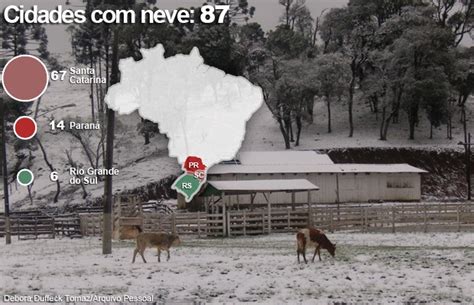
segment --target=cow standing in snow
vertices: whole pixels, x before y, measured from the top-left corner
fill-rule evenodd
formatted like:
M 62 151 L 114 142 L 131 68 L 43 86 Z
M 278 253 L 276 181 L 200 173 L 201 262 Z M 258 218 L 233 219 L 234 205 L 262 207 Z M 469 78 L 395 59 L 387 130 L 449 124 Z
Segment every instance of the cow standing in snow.
M 299 230 L 296 236 L 297 240 L 297 251 L 298 263 L 300 263 L 300 255 L 301 253 L 306 264 L 307 262 L 305 255 L 307 247 L 315 247 L 315 251 L 312 260 L 313 263 L 317 252 L 320 261 L 321 261 L 320 250 L 322 248 L 327 250 L 333 258 L 335 255 L 336 245 L 331 243 L 323 231 L 311 227 L 303 229 Z
M 178 235 L 174 234 L 169 234 L 164 232 L 150 233 L 143 233 L 141 227 L 137 226 L 137 230 L 140 232 L 136 238 L 136 248 L 134 251 L 132 263 L 134 263 L 137 254 L 139 253 L 142 258 L 144 263 L 147 263 L 144 257 L 144 252 L 147 247 L 156 247 L 158 252 L 158 262 L 160 262 L 161 250 L 167 251 L 167 260 L 171 259 L 170 258 L 170 251 L 169 251 L 172 246 L 178 246 L 180 243 L 180 239 Z

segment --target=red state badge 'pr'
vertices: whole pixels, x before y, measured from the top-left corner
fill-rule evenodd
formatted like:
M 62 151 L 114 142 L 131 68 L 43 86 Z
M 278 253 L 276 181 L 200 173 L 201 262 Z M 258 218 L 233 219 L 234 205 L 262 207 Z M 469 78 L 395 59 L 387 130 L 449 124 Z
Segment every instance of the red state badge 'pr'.
M 203 171 L 207 168 L 206 167 L 203 163 L 201 158 L 193 156 L 189 156 L 184 163 L 183 168 L 186 171 L 190 173 L 193 173 L 197 171 Z

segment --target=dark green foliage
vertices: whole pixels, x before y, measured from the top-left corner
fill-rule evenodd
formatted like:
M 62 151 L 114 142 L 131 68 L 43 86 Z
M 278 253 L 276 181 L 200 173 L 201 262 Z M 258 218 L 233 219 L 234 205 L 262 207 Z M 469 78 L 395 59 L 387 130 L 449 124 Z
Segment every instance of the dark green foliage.
M 266 44 L 267 49 L 274 55 L 279 57 L 283 57 L 288 59 L 295 58 L 301 55 L 309 46 L 309 41 L 300 33 L 291 30 L 289 26 L 285 25 L 279 25 L 276 30 L 269 32 Z

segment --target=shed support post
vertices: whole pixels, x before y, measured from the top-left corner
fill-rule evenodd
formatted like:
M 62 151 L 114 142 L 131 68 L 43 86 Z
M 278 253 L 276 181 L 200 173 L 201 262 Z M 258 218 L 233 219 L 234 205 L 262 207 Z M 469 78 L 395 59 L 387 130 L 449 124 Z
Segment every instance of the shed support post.
M 244 236 L 248 235 L 246 233 L 246 227 L 247 223 L 246 218 L 246 210 L 244 210 L 243 213 L 243 232 Z
M 250 196 L 251 202 L 250 201 L 251 205 L 251 211 L 255 210 L 254 209 L 254 201 L 256 194 L 252 194 L 251 192 Z
M 292 210 L 295 211 L 295 192 L 291 192 L 291 198 Z
M 309 189 L 307 193 L 308 205 L 308 225 L 311 226 L 313 225 L 312 205 L 311 192 Z
M 268 213 L 268 234 L 271 234 L 271 222 L 272 224 L 271 215 L 271 201 L 270 203 L 271 192 L 269 192 L 268 195 L 267 199 Z
M 226 207 L 225 192 L 223 192 L 222 195 L 222 206 L 223 204 L 222 211 L 223 229 L 223 236 L 226 236 L 227 234 L 227 226 L 226 211 Z

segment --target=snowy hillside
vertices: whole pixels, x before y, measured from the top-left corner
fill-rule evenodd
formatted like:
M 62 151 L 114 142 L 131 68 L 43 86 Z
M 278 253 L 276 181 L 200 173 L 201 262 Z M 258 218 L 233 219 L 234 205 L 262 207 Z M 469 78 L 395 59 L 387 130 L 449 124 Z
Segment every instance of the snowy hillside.
M 379 141 L 379 134 L 381 113 L 376 121 L 376 115 L 370 112 L 369 106 L 359 100 L 354 107 L 354 122 L 355 128 L 354 137 L 349 138 L 347 106 L 343 103 L 333 105 L 332 119 L 333 127 L 332 133 L 327 133 L 327 112 L 325 103 L 321 101 L 316 101 L 314 111 L 314 124 L 304 123 L 301 138 L 301 146 L 293 148 L 299 150 L 362 147 L 408 147 L 431 148 L 447 148 L 454 149 L 459 148 L 457 144 L 463 139 L 462 125 L 459 121 L 459 114 L 454 116 L 453 140 L 446 139 L 446 126 L 435 129 L 433 139 L 429 139 L 429 123 L 424 113 L 420 113 L 420 123 L 415 134 L 415 140 L 408 140 L 408 125 L 406 116 L 401 110 L 399 123 L 389 125 L 388 141 Z M 285 148 L 284 141 L 276 121 L 267 107 L 263 106 L 252 118 L 247 125 L 247 134 L 241 150 L 281 150 Z M 474 108 L 474 102 L 472 98 L 468 104 L 468 114 L 472 115 Z

